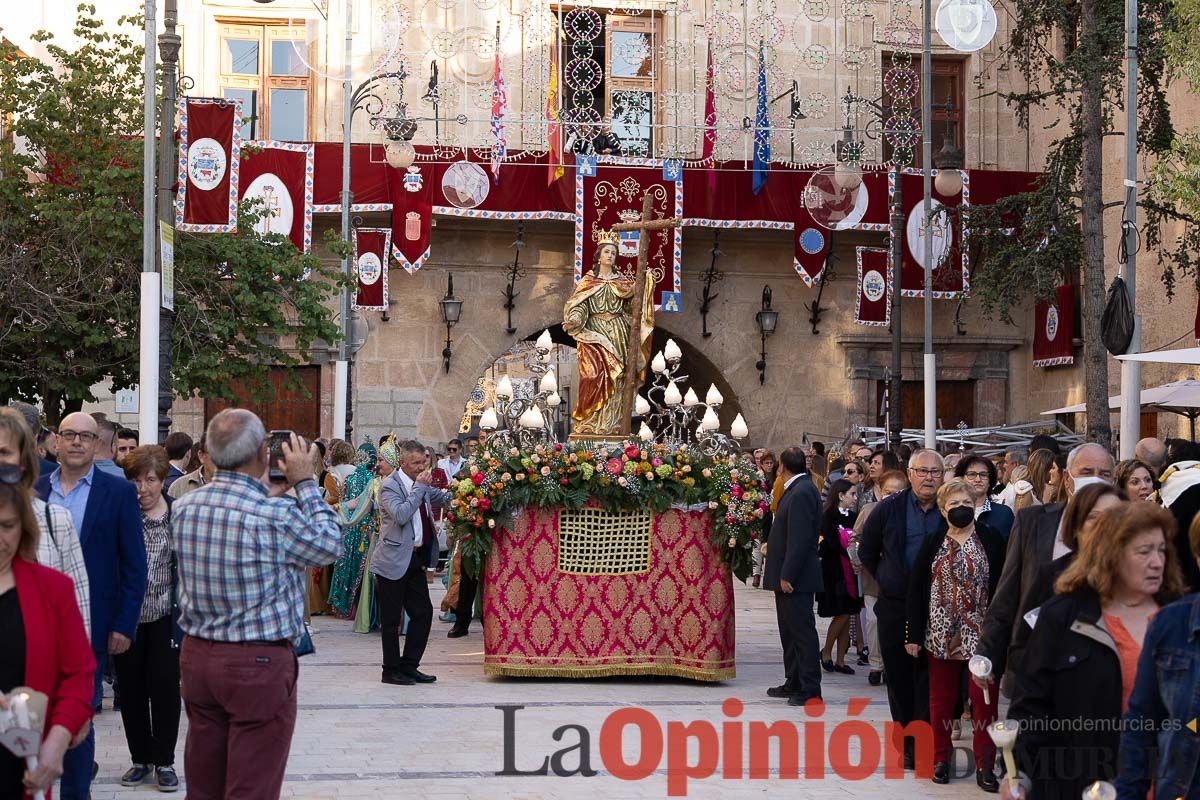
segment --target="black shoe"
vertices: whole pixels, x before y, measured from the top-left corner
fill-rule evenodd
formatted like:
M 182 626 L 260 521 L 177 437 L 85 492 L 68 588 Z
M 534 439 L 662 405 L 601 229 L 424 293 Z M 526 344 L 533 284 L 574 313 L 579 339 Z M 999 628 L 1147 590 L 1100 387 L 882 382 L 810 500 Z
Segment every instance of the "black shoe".
M 834 671 L 841 674 L 846 674 L 851 675 L 855 674 L 855 670 L 851 667 L 847 665 L 843 664 L 844 665 L 834 665 Z
M 469 632 L 467 628 L 455 625 L 447 634 L 447 638 L 459 638 L 467 636 Z
M 120 778 L 121 785 L 127 787 L 133 787 L 142 784 L 154 771 L 153 765 L 135 764 Z
M 788 705 L 795 706 L 803 706 L 810 700 L 815 700 L 822 701 L 822 696 L 818 693 L 795 693 L 790 696 L 788 700 Z
M 798 692 L 793 684 L 785 683 L 779 686 L 767 688 L 767 696 L 773 698 L 789 698 Z
M 999 789 L 999 783 L 990 765 L 981 767 L 977 770 L 976 774 L 977 784 L 982 791 L 989 793 L 998 793 Z
M 949 766 L 948 762 L 936 762 L 933 767 L 932 783 L 939 784 L 949 784 Z
M 883 675 L 882 671 L 871 671 L 868 675 L 868 681 L 871 686 L 880 686 L 883 681 Z
M 158 791 L 165 793 L 176 792 L 179 788 L 179 781 L 173 766 L 164 766 L 155 768 L 156 779 Z
M 865 652 L 860 653 L 856 663 L 859 666 L 869 666 L 869 655 Z
M 906 771 L 915 771 L 916 766 L 915 761 L 915 753 L 906 747 L 903 758 L 903 766 Z
M 436 676 L 427 674 L 415 669 L 410 669 L 401 671 L 401 674 L 411 679 L 417 683 L 427 684 L 435 682 L 437 680 Z
M 414 685 L 417 681 L 411 676 L 398 670 L 395 671 L 383 670 L 381 682 L 385 684 L 396 685 Z
M 834 672 L 835 670 L 834 664 L 832 660 L 822 660 L 821 664 L 823 669 L 827 672 Z

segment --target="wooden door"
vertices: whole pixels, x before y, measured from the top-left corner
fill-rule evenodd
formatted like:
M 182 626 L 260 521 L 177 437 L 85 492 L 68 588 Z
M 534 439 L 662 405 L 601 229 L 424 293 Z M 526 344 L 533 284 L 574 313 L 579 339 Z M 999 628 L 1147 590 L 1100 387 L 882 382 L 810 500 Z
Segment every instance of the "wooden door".
M 937 415 L 939 429 L 954 429 L 961 420 L 969 427 L 974 427 L 974 380 L 960 381 L 937 381 Z M 902 427 L 909 429 L 924 428 L 924 386 L 922 381 L 901 381 L 901 411 Z M 881 404 L 887 388 L 884 381 L 877 381 L 877 395 Z M 886 417 L 881 415 L 878 419 L 878 426 L 885 426 Z
M 295 380 L 303 387 L 303 391 L 288 386 L 288 371 L 278 367 L 270 368 L 269 379 L 274 398 L 265 402 L 255 402 L 245 391 L 235 387 L 238 400 L 231 404 L 218 400 L 205 400 L 205 425 L 218 412 L 230 406 L 248 409 L 259 416 L 267 430 L 291 430 L 310 440 L 320 437 L 320 366 L 299 366 L 291 370 Z

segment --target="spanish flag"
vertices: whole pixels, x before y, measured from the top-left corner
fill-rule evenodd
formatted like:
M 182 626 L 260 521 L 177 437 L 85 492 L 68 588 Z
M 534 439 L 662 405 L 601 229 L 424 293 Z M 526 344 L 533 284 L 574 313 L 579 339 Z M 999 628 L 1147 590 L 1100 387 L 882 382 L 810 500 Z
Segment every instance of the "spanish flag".
M 550 70 L 546 102 L 545 115 L 547 122 L 548 154 L 548 187 L 564 175 L 561 129 L 559 122 L 559 42 L 556 30 L 551 42 Z

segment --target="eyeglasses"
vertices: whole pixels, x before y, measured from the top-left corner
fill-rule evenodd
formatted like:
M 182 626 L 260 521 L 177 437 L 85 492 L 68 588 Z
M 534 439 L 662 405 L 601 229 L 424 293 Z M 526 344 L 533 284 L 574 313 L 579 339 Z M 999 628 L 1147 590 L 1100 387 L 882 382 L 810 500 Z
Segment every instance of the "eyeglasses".
M 988 472 L 966 472 L 964 476 L 968 479 L 984 480 L 990 477 Z
M 454 447 L 456 448 L 448 448 L 448 452 L 452 454 L 457 453 L 459 452 L 459 448 Z
M 857 475 L 860 473 L 856 470 L 846 469 L 848 470 L 844 470 L 844 475 Z
M 82 432 L 68 430 L 58 432 L 58 436 L 68 441 L 78 440 L 85 443 L 89 443 L 99 439 L 98 434 L 86 431 Z
M 921 477 L 939 477 L 944 474 L 944 470 L 941 468 L 910 468 L 911 471 Z

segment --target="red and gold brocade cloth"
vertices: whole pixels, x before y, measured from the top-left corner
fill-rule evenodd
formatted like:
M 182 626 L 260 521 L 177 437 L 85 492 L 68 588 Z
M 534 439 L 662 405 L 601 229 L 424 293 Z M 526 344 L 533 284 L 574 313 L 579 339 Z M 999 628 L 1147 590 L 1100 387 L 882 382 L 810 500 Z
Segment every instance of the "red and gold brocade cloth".
M 512 526 L 498 533 L 484 569 L 484 673 L 490 676 L 589 678 L 622 675 L 664 675 L 703 681 L 719 681 L 735 678 L 735 624 L 731 573 L 711 539 L 711 516 L 706 512 L 675 510 L 653 515 L 649 572 L 623 575 L 582 575 L 558 571 L 558 510 L 527 507 L 517 514 Z

